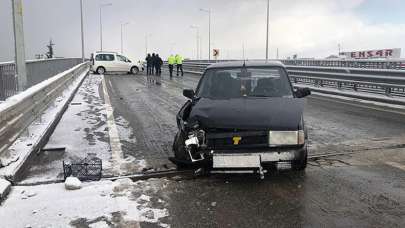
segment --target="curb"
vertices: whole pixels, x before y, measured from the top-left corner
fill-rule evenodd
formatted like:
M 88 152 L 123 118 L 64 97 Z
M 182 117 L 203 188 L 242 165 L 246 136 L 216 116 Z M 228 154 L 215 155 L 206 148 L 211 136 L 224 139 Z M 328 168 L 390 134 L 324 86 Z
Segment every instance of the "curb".
M 8 181 L 2 178 L 0 178 L 0 206 L 1 204 L 6 198 L 6 197 L 10 191 L 11 189 L 11 183 Z

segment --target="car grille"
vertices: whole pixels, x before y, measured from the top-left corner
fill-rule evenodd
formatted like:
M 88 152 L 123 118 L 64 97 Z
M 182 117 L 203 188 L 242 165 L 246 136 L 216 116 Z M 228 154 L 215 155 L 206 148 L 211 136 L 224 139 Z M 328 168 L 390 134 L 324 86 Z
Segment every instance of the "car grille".
M 231 130 L 225 129 L 227 130 L 218 130 L 207 132 L 206 136 L 207 142 L 207 146 L 212 149 L 218 150 L 223 149 L 240 149 L 244 148 L 263 147 L 268 147 L 268 131 L 251 131 Z M 241 139 L 237 145 L 234 144 L 234 137 L 240 137 Z

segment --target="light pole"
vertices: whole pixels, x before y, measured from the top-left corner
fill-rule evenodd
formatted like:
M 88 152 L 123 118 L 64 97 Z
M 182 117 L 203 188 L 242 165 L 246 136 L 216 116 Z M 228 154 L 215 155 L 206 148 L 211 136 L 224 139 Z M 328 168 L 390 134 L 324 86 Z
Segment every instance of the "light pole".
M 210 60 L 211 54 L 211 9 L 200 9 L 200 11 L 208 13 L 209 17 L 209 41 L 208 50 L 209 48 L 208 55 L 208 60 Z
M 267 0 L 267 14 L 266 31 L 266 63 L 268 62 L 269 48 L 269 14 L 270 4 L 270 0 Z
M 121 54 L 125 54 L 123 52 L 123 27 L 131 23 L 129 22 L 125 22 L 127 23 L 121 23 Z
M 200 59 L 199 46 L 199 36 L 200 38 L 199 32 L 200 34 L 199 30 L 199 26 L 191 25 L 190 28 L 195 29 L 196 29 L 197 34 L 196 37 L 196 60 L 199 60 Z
M 104 50 L 103 49 L 102 31 L 102 9 L 103 7 L 112 6 L 112 3 L 108 3 L 104 4 L 100 4 L 99 8 L 100 24 L 100 51 Z
M 146 34 L 145 37 L 145 56 L 147 56 L 148 52 L 148 38 L 152 35 L 150 34 Z
M 80 4 L 81 20 L 81 40 L 82 56 L 82 62 L 86 61 L 85 60 L 84 45 L 84 36 L 83 19 L 83 0 L 80 0 Z
M 24 91 L 27 86 L 27 73 L 26 69 L 25 50 L 24 36 L 23 21 L 23 9 L 22 4 L 23 4 L 22 0 L 12 0 L 11 3 L 12 3 L 13 25 L 14 36 L 15 58 L 15 70 L 18 86 L 18 91 Z

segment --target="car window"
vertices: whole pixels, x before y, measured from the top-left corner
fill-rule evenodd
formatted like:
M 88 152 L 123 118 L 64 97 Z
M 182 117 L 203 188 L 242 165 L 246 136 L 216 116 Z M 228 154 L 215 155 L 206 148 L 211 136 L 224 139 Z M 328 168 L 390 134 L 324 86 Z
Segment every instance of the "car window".
M 216 99 L 227 99 L 243 97 L 292 97 L 293 94 L 291 86 L 285 71 L 278 67 L 266 68 L 248 68 L 209 69 L 204 75 L 197 91 L 197 96 Z
M 127 62 L 127 61 L 126 57 L 119 55 L 117 55 L 117 57 L 118 61 Z
M 114 61 L 114 59 L 115 59 L 113 54 L 97 54 L 95 60 L 98 61 Z

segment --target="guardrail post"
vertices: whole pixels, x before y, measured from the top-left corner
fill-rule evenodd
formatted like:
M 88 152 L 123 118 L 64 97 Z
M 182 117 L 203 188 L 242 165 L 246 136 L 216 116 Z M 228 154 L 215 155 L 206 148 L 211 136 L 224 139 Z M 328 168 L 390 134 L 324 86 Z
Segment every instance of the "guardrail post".
M 386 87 L 385 90 L 386 97 L 387 96 L 391 96 L 391 88 L 390 87 Z
M 355 83 L 353 85 L 353 90 L 357 92 L 358 90 L 358 85 L 359 84 Z

